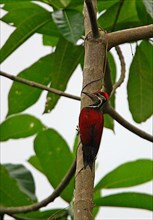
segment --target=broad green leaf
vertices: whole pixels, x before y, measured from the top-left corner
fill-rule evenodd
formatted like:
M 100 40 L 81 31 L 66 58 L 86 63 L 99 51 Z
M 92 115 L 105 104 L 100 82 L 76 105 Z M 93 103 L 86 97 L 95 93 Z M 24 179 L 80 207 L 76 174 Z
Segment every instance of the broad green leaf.
M 36 118 L 32 116 L 27 114 L 22 114 L 24 115 L 17 115 L 10 117 L 4 121 L 0 124 L 0 141 L 5 141 L 9 139 L 15 139 L 28 137 L 33 135 L 37 133 L 43 129 L 44 127 L 40 121 Z
M 15 179 L 17 182 L 20 190 L 29 196 L 32 200 L 36 200 L 35 191 L 35 185 L 33 177 L 30 171 L 22 165 L 20 164 L 4 164 L 5 167 L 8 171 L 11 177 Z
M 0 185 L 0 206 L 9 206 L 14 207 L 18 206 L 29 205 L 33 203 L 33 202 L 29 196 L 19 189 L 18 181 L 11 176 L 6 168 L 2 165 L 0 165 L 0 174 L 1 178 Z
M 105 206 L 118 207 L 122 207 L 135 208 L 144 209 L 152 211 L 153 209 L 153 196 L 148 194 L 139 193 L 131 192 L 126 192 L 128 193 L 123 193 L 115 194 L 107 196 L 101 198 L 97 198 L 94 202 L 96 206 Z
M 56 219 L 60 218 L 60 220 L 67 220 L 66 215 L 67 217 L 68 212 L 67 214 L 68 211 L 65 209 L 53 209 L 51 210 L 41 211 L 37 211 L 24 214 L 22 214 L 14 215 L 18 218 L 16 219 L 20 218 L 28 220 L 50 220 L 48 219 L 52 218 L 52 220 L 58 218 Z
M 54 88 L 64 91 L 66 88 L 68 81 L 82 58 L 84 51 L 82 46 L 75 46 L 71 43 L 67 41 L 63 38 L 61 38 L 58 43 L 55 51 L 52 68 L 52 79 L 51 86 Z M 60 97 L 54 94 L 48 93 L 47 98 L 47 100 L 45 108 L 45 113 L 50 112 L 55 106 L 57 102 Z
M 113 85 L 115 83 L 116 79 L 116 64 L 113 56 L 109 51 L 108 56 L 108 60 L 111 76 Z M 104 127 L 111 129 L 114 131 L 114 120 L 107 114 L 105 114 L 104 123 Z M 115 95 L 113 95 L 110 101 L 110 103 L 115 109 Z M 110 92 L 109 90 L 108 92 Z
M 10 90 L 8 98 L 8 103 L 9 107 L 8 111 L 8 115 L 14 114 L 20 112 L 21 112 L 29 107 L 35 103 L 39 98 L 42 92 L 42 90 L 26 85 L 17 82 L 13 82 L 13 84 Z M 48 85 L 51 80 L 52 62 L 53 54 L 50 54 L 43 57 L 29 67 L 18 74 L 17 76 L 26 79 L 45 85 Z
M 97 215 L 100 209 L 101 208 L 97 206 L 97 208 L 96 206 L 93 210 L 93 212 L 94 220 Z M 95 193 L 94 191 L 94 200 L 96 200 L 96 199 L 101 197 L 101 192 L 100 191 L 96 191 Z
M 123 164 L 112 171 L 102 178 L 100 182 L 96 185 L 95 190 L 97 190 L 105 188 L 109 189 L 114 188 L 118 188 L 129 187 L 133 186 L 147 182 L 151 180 L 153 180 L 153 172 L 152 174 L 153 166 L 153 161 L 145 159 L 143 160 L 138 160 L 130 162 Z
M 137 12 L 135 4 L 135 0 L 131 0 L 133 1 L 124 1 L 124 2 L 120 11 L 120 12 L 117 23 L 114 30 L 117 30 L 130 28 L 140 26 L 142 25 L 137 15 Z M 119 3 L 114 4 L 110 7 L 99 17 L 98 22 L 102 28 L 108 30 L 106 31 L 111 31 L 114 23 L 114 21 L 118 12 L 118 8 L 119 8 L 120 1 L 117 2 Z
M 19 3 L 23 2 L 23 3 L 27 2 L 31 2 L 32 0 L 5 0 L 1 0 L 1 3 Z M 40 0 L 33 0 L 34 1 L 42 1 Z
M 68 145 L 65 141 L 55 130 L 51 129 L 48 129 L 44 131 L 39 133 L 36 138 L 34 142 L 34 147 L 36 154 L 45 173 L 49 181 L 54 188 L 58 187 L 57 186 L 61 181 L 63 177 L 64 177 L 71 165 L 73 160 L 73 156 L 69 149 Z M 73 191 L 74 185 L 73 187 L 73 182 L 71 181 L 64 191 L 61 193 L 61 197 L 65 200 L 69 202 L 72 200 Z
M 29 14 L 33 14 L 32 15 L 40 13 L 48 13 L 46 10 L 38 5 L 31 3 L 33 2 L 27 1 L 29 2 L 15 2 L 7 3 L 3 8 L 9 12 L 5 15 L 3 17 L 1 20 L 12 26 L 18 27 L 23 21 L 29 17 Z M 41 27 L 36 30 L 38 33 L 56 37 L 58 38 L 60 35 L 60 33 L 58 29 L 51 16 L 50 14 L 50 21 L 45 24 Z
M 37 15 L 39 13 L 46 13 L 47 11 L 43 8 L 38 5 L 33 3 L 30 1 L 25 2 L 21 1 L 23 2 L 12 2 L 5 4 L 3 8 L 5 10 L 9 12 L 3 16 L 1 20 L 6 23 L 11 25 L 12 26 L 18 27 L 19 25 L 23 23 L 23 21 L 29 17 L 29 15 Z
M 70 2 L 72 0 L 49 0 L 49 3 L 54 7 L 57 9 L 61 9 L 66 7 Z
M 48 46 L 52 46 L 53 47 L 57 45 L 59 38 L 52 36 L 47 35 L 43 35 L 43 45 Z
M 136 6 L 138 15 L 140 20 L 142 21 L 143 25 L 152 24 L 153 22 L 153 4 L 152 4 L 153 2 L 146 0 L 136 0 Z
M 41 13 L 38 11 L 39 12 L 35 14 L 31 14 L 25 19 L 23 21 L 15 30 L 10 36 L 2 48 L 1 51 L 0 63 L 4 61 L 9 55 L 23 43 L 39 29 L 43 26 L 48 22 L 49 22 L 51 18 L 50 19 L 51 15 L 50 12 L 44 11 L 46 12 Z
M 83 34 L 83 29 L 84 31 L 83 24 L 83 18 L 82 14 L 75 10 L 63 10 L 58 11 L 55 11 L 52 15 L 53 19 L 64 38 L 74 44 L 78 41 Z
M 106 0 L 98 0 L 97 4 L 98 8 L 99 13 L 100 12 L 107 9 L 111 7 L 117 3 L 119 3 L 120 0 L 108 0 L 110 1 Z
M 42 168 L 39 160 L 37 156 L 35 155 L 31 156 L 28 160 L 28 161 L 31 165 L 42 173 L 44 174 L 44 172 Z
M 153 64 L 152 60 L 153 56 L 153 45 L 147 41 L 142 41 L 140 45 L 136 47 L 136 52 L 133 59 L 130 69 L 129 74 L 128 84 L 127 86 L 128 96 L 129 108 L 133 118 L 135 122 L 140 123 L 148 119 L 153 113 L 153 98 L 152 100 L 153 94 Z

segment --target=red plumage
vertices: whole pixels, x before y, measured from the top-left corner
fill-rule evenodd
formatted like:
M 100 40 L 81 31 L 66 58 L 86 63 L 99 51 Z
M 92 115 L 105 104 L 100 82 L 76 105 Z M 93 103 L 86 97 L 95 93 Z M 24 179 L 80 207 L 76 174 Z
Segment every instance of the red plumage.
M 90 98 L 91 98 L 94 103 L 91 105 L 82 109 L 80 113 L 79 120 L 79 127 L 80 137 L 82 144 L 83 155 L 84 167 L 86 168 L 88 164 L 92 170 L 92 165 L 96 158 L 96 156 L 98 152 L 101 140 L 102 133 L 103 131 L 104 119 L 103 114 L 101 108 L 102 108 L 104 103 L 108 100 L 108 94 L 105 92 L 98 91 L 100 92 L 92 93 L 83 93 L 85 94 Z
M 81 111 L 79 119 L 79 126 L 80 136 L 83 147 L 83 154 L 84 164 L 85 168 L 88 164 L 92 169 L 92 165 L 95 159 L 99 149 L 102 133 L 103 129 L 103 125 L 104 121 L 103 115 L 100 109 L 98 108 L 84 107 Z

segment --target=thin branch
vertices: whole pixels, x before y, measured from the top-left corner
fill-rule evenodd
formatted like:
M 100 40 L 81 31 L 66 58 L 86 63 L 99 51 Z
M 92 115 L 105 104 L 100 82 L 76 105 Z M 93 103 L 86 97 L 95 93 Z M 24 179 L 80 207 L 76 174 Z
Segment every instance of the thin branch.
M 0 75 L 1 75 L 14 81 L 18 81 L 17 82 L 25 84 L 29 86 L 37 88 L 43 90 L 45 90 L 52 93 L 62 96 L 77 100 L 81 101 L 80 100 L 80 97 L 66 93 L 62 91 L 52 88 L 50 88 L 42 84 L 34 82 L 35 81 L 31 81 L 24 78 L 19 77 L 12 75 L 9 74 L 4 72 L 0 71 Z
M 91 27 L 93 35 L 94 38 L 98 38 L 100 37 L 97 23 L 96 15 L 94 10 L 93 5 L 91 0 L 85 0 L 85 2 L 87 7 L 88 13 L 90 19 Z
M 121 50 L 119 46 L 116 46 L 115 48 L 117 52 L 120 62 L 121 66 L 121 73 L 120 77 L 117 82 L 113 85 L 113 87 L 110 97 L 112 96 L 117 88 L 120 87 L 123 82 L 124 82 L 126 69 L 125 68 L 125 62 L 124 57 Z
M 75 172 L 76 168 L 76 161 L 74 161 L 70 168 L 60 183 L 51 195 L 45 199 L 40 202 L 33 204 L 25 206 L 17 207 L 0 207 L 0 213 L 13 214 L 21 213 L 25 213 L 38 210 L 38 209 L 43 207 L 47 205 L 51 202 L 53 202 L 55 198 L 57 198 L 60 194 L 66 187 L 72 178 Z
M 116 46 L 120 44 L 136 41 L 144 39 L 148 39 L 153 37 L 153 24 L 149 25 L 148 25 L 140 27 L 132 28 L 124 30 L 114 32 L 110 33 L 107 34 L 108 40 L 108 49 L 110 50 L 111 48 Z
M 106 110 L 106 114 L 107 113 L 120 124 L 127 129 L 132 132 L 144 139 L 149 140 L 147 141 L 153 142 L 153 136 L 145 132 L 131 124 L 127 121 L 119 114 L 108 104 L 106 107 L 105 112 Z

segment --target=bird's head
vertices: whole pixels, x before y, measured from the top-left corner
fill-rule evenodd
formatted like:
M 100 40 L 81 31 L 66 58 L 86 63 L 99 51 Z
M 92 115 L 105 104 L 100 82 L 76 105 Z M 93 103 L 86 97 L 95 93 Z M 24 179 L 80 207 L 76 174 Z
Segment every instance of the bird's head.
M 107 101 L 109 97 L 107 93 L 105 92 L 98 91 L 94 93 L 90 93 L 82 92 L 82 93 L 88 96 L 93 102 L 94 103 L 90 105 L 90 107 L 97 108 L 101 108 L 106 101 Z

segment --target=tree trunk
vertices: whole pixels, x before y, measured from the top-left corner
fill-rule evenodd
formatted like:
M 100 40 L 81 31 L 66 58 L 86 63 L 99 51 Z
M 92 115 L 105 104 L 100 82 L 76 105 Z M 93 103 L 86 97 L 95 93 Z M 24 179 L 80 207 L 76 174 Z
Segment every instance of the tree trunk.
M 106 57 L 106 36 L 104 32 L 100 30 L 100 37 L 97 39 L 93 38 L 93 35 L 91 31 L 91 27 L 87 9 L 84 3 L 84 9 L 85 41 L 85 56 L 84 60 L 83 81 L 83 87 L 86 86 L 84 89 L 85 92 L 94 92 L 102 88 L 102 80 L 104 77 L 103 71 L 104 69 Z M 84 169 L 83 160 L 82 147 L 81 143 L 78 148 L 77 155 L 77 164 L 75 178 L 75 190 L 74 213 L 74 220 L 92 220 L 92 215 L 93 203 L 92 201 L 93 197 L 94 179 L 95 173 L 94 164 L 92 173 L 88 165 L 86 169 Z M 87 106 L 92 103 L 87 96 L 83 95 L 81 97 L 81 108 Z M 97 1 L 93 0 L 94 10 L 96 7 L 96 2 Z M 92 83 L 88 85 L 91 81 Z

